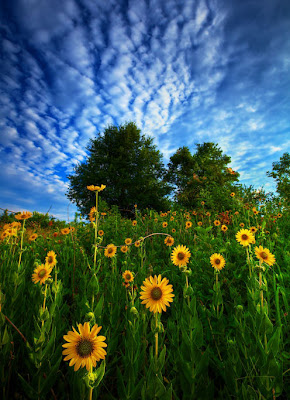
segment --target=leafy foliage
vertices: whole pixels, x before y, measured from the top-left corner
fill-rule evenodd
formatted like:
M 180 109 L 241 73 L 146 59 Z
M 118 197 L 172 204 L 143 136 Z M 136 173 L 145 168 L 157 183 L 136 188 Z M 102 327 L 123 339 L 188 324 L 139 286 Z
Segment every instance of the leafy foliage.
M 286 152 L 283 155 L 278 162 L 274 162 L 272 165 L 272 171 L 267 171 L 267 175 L 275 179 L 277 184 L 277 192 L 283 197 L 289 201 L 290 199 L 290 154 Z
M 170 193 L 170 186 L 162 180 L 165 170 L 162 160 L 162 155 L 153 143 L 153 139 L 143 136 L 133 121 L 119 127 L 110 126 L 95 139 L 91 139 L 87 148 L 89 155 L 85 162 L 76 166 L 74 174 L 69 176 L 70 186 L 67 196 L 71 201 L 75 202 L 83 214 L 88 214 L 94 203 L 94 193 L 88 191 L 85 186 L 104 184 L 108 187 L 102 194 L 102 198 L 109 206 L 118 205 L 120 210 L 133 209 L 133 205 L 137 203 L 139 209 L 152 208 L 159 210 L 168 208 L 169 204 L 165 197 Z

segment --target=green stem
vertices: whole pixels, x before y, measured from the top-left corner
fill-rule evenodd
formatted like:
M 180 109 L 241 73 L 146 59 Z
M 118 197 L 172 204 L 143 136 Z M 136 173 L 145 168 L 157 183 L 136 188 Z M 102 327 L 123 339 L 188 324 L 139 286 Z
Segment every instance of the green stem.
M 25 224 L 25 220 L 24 218 L 23 223 L 21 234 L 21 242 L 20 253 L 18 265 L 18 271 L 20 266 L 22 256 L 23 248 L 23 242 L 24 230 Z
M 93 389 L 94 388 L 90 387 L 89 392 L 89 400 L 92 400 L 92 397 Z M 92 373 L 93 369 L 93 368 L 91 365 L 90 373 Z
M 155 316 L 155 326 L 156 330 L 155 335 L 155 358 L 157 362 L 158 356 L 158 330 L 157 332 L 158 324 L 158 314 L 156 311 Z

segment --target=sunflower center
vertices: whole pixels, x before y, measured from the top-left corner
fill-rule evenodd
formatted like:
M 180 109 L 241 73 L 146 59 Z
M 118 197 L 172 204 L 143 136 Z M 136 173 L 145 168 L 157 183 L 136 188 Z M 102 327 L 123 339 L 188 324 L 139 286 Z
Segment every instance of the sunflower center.
M 267 253 L 265 252 L 261 252 L 261 256 L 263 259 L 267 259 L 268 257 Z
M 50 256 L 48 258 L 48 263 L 52 263 L 53 262 L 53 258 L 54 257 Z
M 131 275 L 130 274 L 126 274 L 126 280 L 130 280 L 131 279 Z
M 113 248 L 108 248 L 108 252 L 110 255 L 113 251 Z
M 84 339 L 82 338 L 78 343 L 76 347 L 76 351 L 79 356 L 83 358 L 86 358 L 90 356 L 94 349 L 94 347 L 92 341 L 88 339 Z
M 38 274 L 39 278 L 43 279 L 42 278 L 46 275 L 46 269 L 41 269 Z
M 162 296 L 162 290 L 158 287 L 156 287 L 152 289 L 151 292 L 151 296 L 153 300 L 159 300 Z
M 247 240 L 248 238 L 249 237 L 245 234 L 242 235 L 242 240 Z
M 183 260 L 185 258 L 185 254 L 183 252 L 179 252 L 177 255 L 177 257 L 179 260 Z

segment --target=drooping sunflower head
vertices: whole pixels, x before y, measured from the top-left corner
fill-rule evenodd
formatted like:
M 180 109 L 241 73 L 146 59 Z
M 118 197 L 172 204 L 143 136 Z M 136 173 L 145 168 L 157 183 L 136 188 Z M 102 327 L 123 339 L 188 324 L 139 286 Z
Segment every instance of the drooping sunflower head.
M 104 255 L 109 258 L 113 258 L 115 256 L 117 249 L 117 248 L 114 244 L 110 244 L 105 248 Z
M 63 337 L 68 343 L 61 345 L 66 349 L 61 353 L 65 356 L 64 361 L 70 360 L 69 366 L 74 366 L 74 371 L 76 371 L 81 367 L 86 367 L 87 371 L 90 371 L 91 367 L 96 367 L 96 362 L 104 359 L 107 353 L 103 348 L 108 346 L 105 342 L 106 338 L 105 336 L 100 336 L 96 335 L 101 331 L 102 326 L 94 325 L 91 330 L 88 322 L 85 322 L 84 325 L 78 323 L 78 327 L 79 333 L 73 326 L 73 331 L 69 331 L 66 336 L 65 334 Z
M 125 283 L 133 282 L 134 278 L 134 276 L 132 272 L 128 270 L 126 270 L 122 275 L 122 276 L 125 281 Z
M 174 238 L 171 236 L 167 236 L 164 241 L 165 244 L 169 247 L 171 247 L 174 243 Z
M 88 186 L 87 187 L 88 190 L 96 192 L 96 191 L 99 192 L 105 189 L 106 187 L 107 186 L 102 184 L 101 186 L 96 186 L 92 185 Z
M 56 255 L 54 251 L 49 251 L 47 254 L 46 258 L 45 259 L 46 264 L 50 266 L 50 267 L 54 267 L 56 265 L 57 261 L 56 259 Z
M 142 304 L 145 304 L 150 311 L 154 313 L 161 313 L 166 311 L 166 306 L 170 306 L 169 302 L 172 302 L 174 297 L 173 290 L 172 286 L 167 278 L 162 279 L 161 275 L 158 275 L 158 278 L 155 274 L 154 278 L 151 276 L 143 281 L 143 286 L 140 286 L 142 290 L 140 294 L 140 299 L 142 300 Z
M 188 264 L 191 254 L 189 250 L 186 246 L 182 245 L 178 245 L 178 246 L 174 248 L 171 254 L 171 259 L 174 265 L 176 265 L 180 267 Z
M 267 248 L 263 248 L 262 246 L 258 246 L 260 247 L 255 247 L 255 254 L 257 258 L 263 262 L 264 262 L 270 266 L 271 266 L 276 262 L 275 257 Z
M 224 268 L 225 264 L 225 260 L 223 256 L 217 253 L 214 253 L 210 258 L 210 262 L 213 268 L 215 268 L 215 270 L 220 270 Z
M 37 268 L 34 269 L 34 273 L 32 275 L 32 280 L 36 285 L 39 281 L 40 284 L 44 284 L 45 283 L 47 279 L 51 278 L 51 276 L 50 274 L 52 270 L 52 267 L 47 264 L 40 264 L 42 265 L 38 265 Z
M 243 246 L 249 246 L 249 245 L 254 243 L 255 242 L 255 238 L 253 234 L 250 230 L 246 229 L 241 229 L 236 235 L 236 240 Z

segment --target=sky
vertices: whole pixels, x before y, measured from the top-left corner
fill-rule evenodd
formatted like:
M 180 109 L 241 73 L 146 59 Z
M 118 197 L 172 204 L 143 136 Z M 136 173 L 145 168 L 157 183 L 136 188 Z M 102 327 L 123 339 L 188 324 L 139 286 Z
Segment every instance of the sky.
M 240 183 L 271 191 L 275 191 L 275 181 L 265 175 L 286 151 L 290 151 L 290 0 L 60 0 L 1 0 L 0 10 L 0 208 L 15 211 L 27 210 L 50 214 L 62 220 L 73 220 L 77 208 L 66 198 L 69 183 L 67 176 L 73 173 L 74 165 L 86 161 L 86 147 L 90 138 L 94 138 L 111 124 L 118 126 L 133 120 L 144 135 L 154 137 L 154 143 L 163 155 L 164 165 L 180 146 L 187 146 L 194 154 L 197 143 L 214 142 L 231 158 L 231 167 L 240 173 Z

